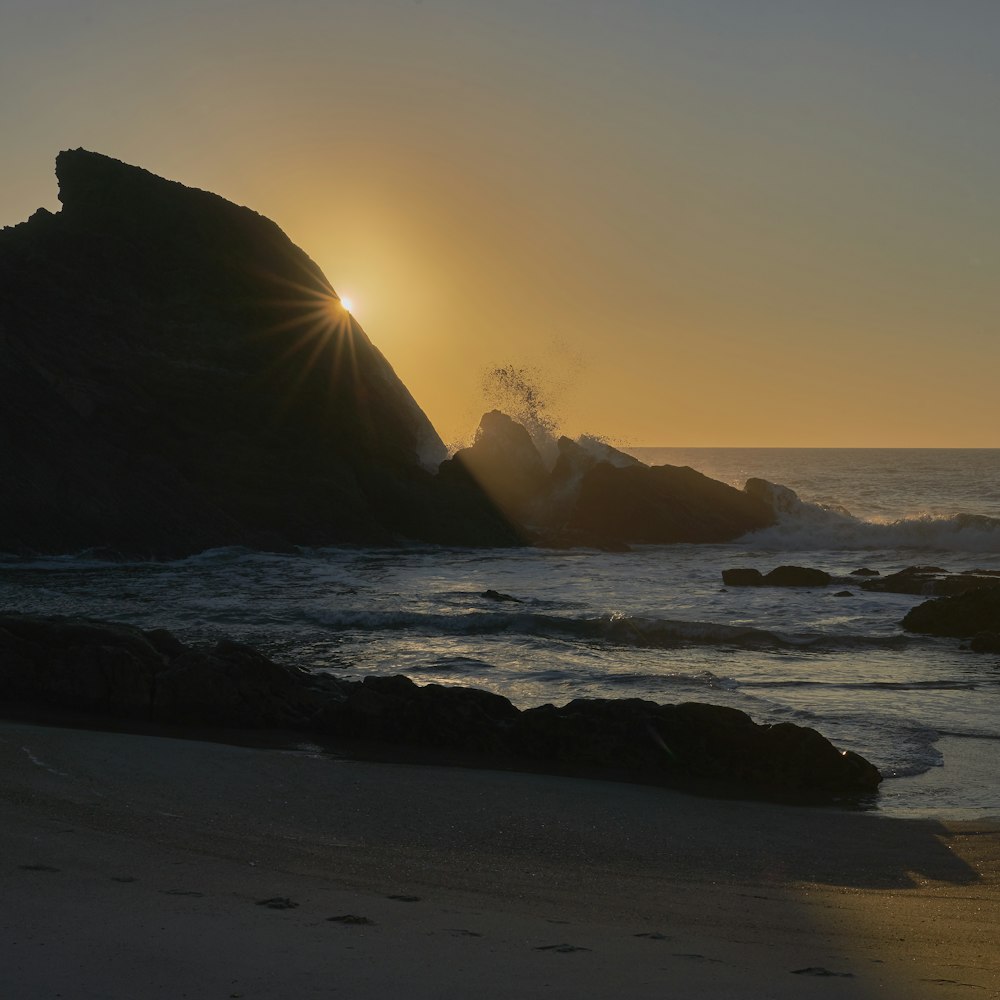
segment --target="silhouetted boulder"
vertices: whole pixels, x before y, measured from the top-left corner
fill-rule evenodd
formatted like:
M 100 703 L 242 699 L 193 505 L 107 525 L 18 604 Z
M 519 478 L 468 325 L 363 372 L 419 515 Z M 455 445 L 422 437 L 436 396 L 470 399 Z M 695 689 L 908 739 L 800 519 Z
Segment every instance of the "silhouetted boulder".
M 928 566 L 913 566 L 877 579 L 866 580 L 861 585 L 864 590 L 874 592 L 883 592 L 930 596 L 949 596 L 1000 585 L 1000 575 L 993 571 L 981 570 L 959 573 L 952 573 L 940 567 Z
M 515 537 L 488 499 L 473 485 L 451 490 L 431 475 L 446 453 L 435 431 L 390 366 L 339 300 L 318 267 L 270 221 L 247 209 L 92 152 L 60 152 L 56 168 L 63 208 L 57 215 L 42 211 L 0 235 L 0 550 L 54 552 L 101 546 L 123 553 L 176 555 L 227 544 L 286 549 L 295 544 L 382 543 L 407 538 L 456 543 L 511 544 Z
M 991 653 L 1000 653 L 1000 631 L 981 631 L 972 636 L 970 643 L 970 647 L 974 652 Z
M 716 542 L 729 541 L 773 523 L 775 517 L 762 503 L 746 494 L 687 467 L 635 465 L 617 468 L 606 462 L 599 462 L 586 471 L 581 479 L 578 496 L 566 523 L 567 531 L 591 538 L 653 544 Z
M 758 570 L 750 568 L 735 568 L 722 571 L 724 585 L 732 586 L 812 587 L 826 587 L 831 581 L 831 576 L 824 571 L 810 568 L 793 566 L 780 566 L 763 575 Z
M 510 521 L 523 526 L 544 518 L 548 494 L 548 471 L 527 430 L 504 413 L 494 410 L 483 415 L 472 446 L 460 450 L 441 466 L 439 478 L 448 483 L 467 479 L 477 484 Z
M 168 633 L 86 620 L 9 615 L 0 617 L 0 699 L 5 706 L 47 706 L 144 722 L 311 730 L 337 740 L 451 752 L 465 762 L 600 775 L 700 789 L 785 795 L 810 800 L 874 792 L 880 779 L 877 770 L 855 754 L 837 752 L 819 733 L 789 724 L 759 725 L 735 709 L 701 704 L 663 705 L 637 700 L 576 700 L 561 708 L 549 705 L 521 712 L 505 698 L 484 690 L 436 685 L 418 686 L 405 676 L 370 676 L 361 681 L 345 681 L 276 663 L 246 645 L 223 641 L 208 649 L 185 645 Z
M 521 603 L 520 599 L 508 594 L 491 589 L 489 589 L 481 593 L 482 598 L 498 602 L 502 602 Z
M 530 759 L 549 760 L 564 766 L 623 769 L 634 776 L 683 784 L 700 780 L 730 786 L 737 785 L 804 796 L 854 795 L 875 792 L 881 779 L 879 771 L 858 755 L 838 752 L 826 739 L 813 730 L 786 723 L 773 726 L 757 725 L 744 713 L 731 708 L 695 703 L 663 705 L 637 699 L 577 699 L 560 708 L 549 705 L 523 711 L 515 732 L 520 753 Z
M 826 587 L 831 581 L 831 575 L 824 571 L 812 568 L 795 566 L 780 566 L 764 575 L 762 583 L 766 586 L 789 587 Z
M 866 577 L 876 577 L 881 575 L 880 571 L 865 567 L 864 567 L 851 571 L 850 575 Z
M 943 597 L 925 602 L 910 610 L 902 620 L 902 626 L 909 631 L 945 637 L 969 638 L 981 633 L 1000 633 L 1000 581 L 994 579 L 993 587 L 982 587 L 952 596 Z M 991 640 L 985 639 L 981 642 L 985 646 Z

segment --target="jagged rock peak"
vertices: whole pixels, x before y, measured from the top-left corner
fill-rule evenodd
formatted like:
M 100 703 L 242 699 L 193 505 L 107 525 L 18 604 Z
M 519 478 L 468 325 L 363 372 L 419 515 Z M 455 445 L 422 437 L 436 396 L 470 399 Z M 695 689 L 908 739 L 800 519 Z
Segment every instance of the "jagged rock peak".
M 225 544 L 274 546 L 389 542 L 401 539 L 508 544 L 514 537 L 488 500 L 466 482 L 450 490 L 430 476 L 447 452 L 424 413 L 355 319 L 341 307 L 320 268 L 271 221 L 218 195 L 191 188 L 95 152 L 79 149 L 60 152 L 56 167 L 62 211 L 42 212 L 0 234 L 0 476 L 0 550 L 60 552 L 100 546 L 129 554 L 177 555 Z

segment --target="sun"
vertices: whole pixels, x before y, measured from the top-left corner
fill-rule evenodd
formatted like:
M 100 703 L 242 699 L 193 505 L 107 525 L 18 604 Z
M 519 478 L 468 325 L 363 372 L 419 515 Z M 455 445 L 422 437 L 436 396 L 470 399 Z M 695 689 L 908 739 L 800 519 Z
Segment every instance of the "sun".
M 347 297 L 341 297 L 340 302 L 343 309 L 349 313 L 353 312 L 352 311 L 352 300 Z

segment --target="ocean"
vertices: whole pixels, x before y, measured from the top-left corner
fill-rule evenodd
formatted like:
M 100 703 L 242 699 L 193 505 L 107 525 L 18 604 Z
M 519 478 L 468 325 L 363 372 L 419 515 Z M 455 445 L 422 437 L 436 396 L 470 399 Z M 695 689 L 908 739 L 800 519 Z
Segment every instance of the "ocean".
M 186 641 L 208 641 L 224 636 L 253 644 L 275 658 L 346 677 L 404 672 L 418 682 L 478 686 L 503 694 L 520 707 L 581 697 L 641 697 L 663 702 L 704 701 L 740 708 L 759 722 L 789 721 L 814 727 L 842 748 L 858 751 L 878 766 L 886 778 L 873 808 L 888 816 L 1000 819 L 1000 657 L 968 652 L 958 641 L 909 635 L 897 623 L 921 597 L 863 592 L 851 572 L 865 566 L 885 574 L 913 565 L 1000 570 L 1000 450 L 848 449 L 633 449 L 646 463 L 686 465 L 739 487 L 752 476 L 791 487 L 804 502 L 773 527 L 723 545 L 638 546 L 624 554 L 582 550 L 476 550 L 429 547 L 304 549 L 293 555 L 220 548 L 174 562 L 113 562 L 88 552 L 33 559 L 0 557 L 0 605 L 9 611 L 88 616 L 171 630 Z M 824 589 L 724 588 L 721 570 L 742 565 L 767 570 L 786 563 L 828 570 L 838 581 Z M 489 589 L 514 598 L 500 601 L 483 596 Z

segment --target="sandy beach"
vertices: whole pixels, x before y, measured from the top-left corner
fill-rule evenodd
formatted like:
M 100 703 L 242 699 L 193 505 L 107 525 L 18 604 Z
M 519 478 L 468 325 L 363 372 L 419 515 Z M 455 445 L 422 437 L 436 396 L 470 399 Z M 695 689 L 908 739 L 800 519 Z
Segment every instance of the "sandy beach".
M 940 998 L 1000 995 L 1000 831 L 987 824 L 892 820 L 874 815 L 697 798 L 650 787 L 489 771 L 329 759 L 309 748 L 287 751 L 4 722 L 0 727 L 0 874 L 4 904 L 0 918 L 0 991 L 5 998 L 128 998 L 441 997 L 845 997 Z

